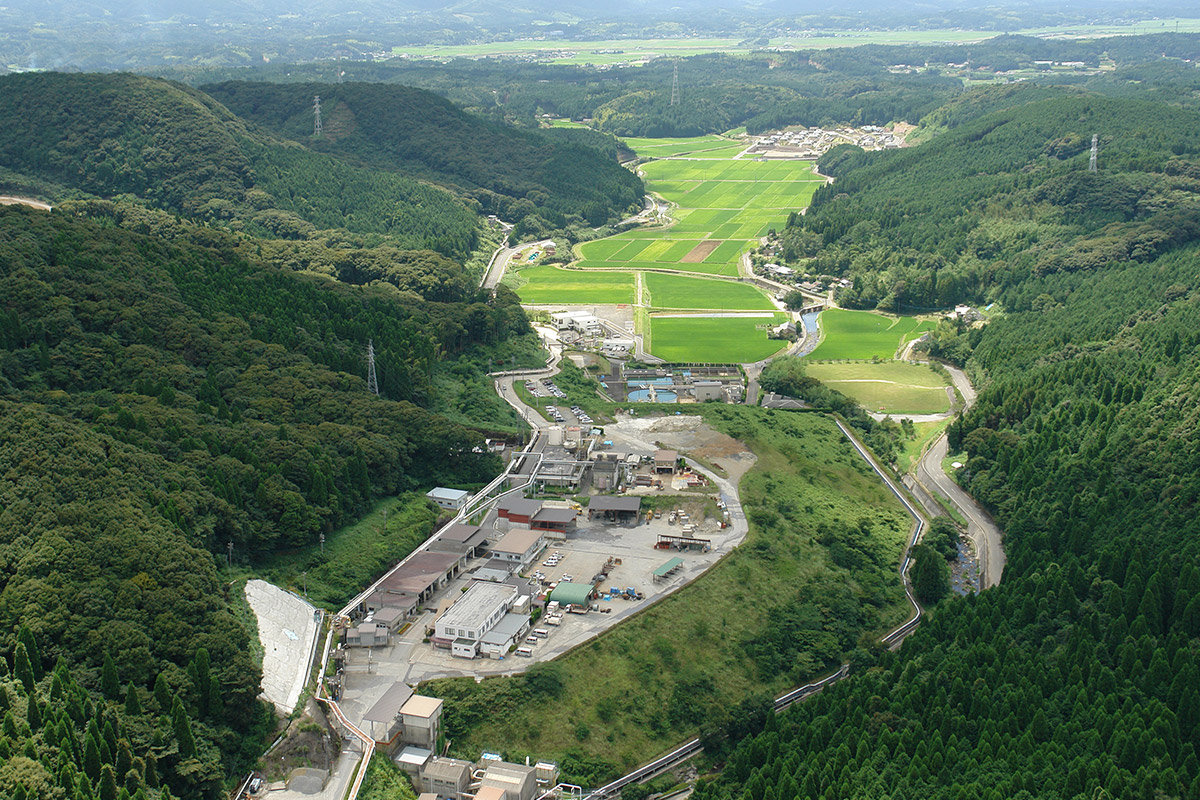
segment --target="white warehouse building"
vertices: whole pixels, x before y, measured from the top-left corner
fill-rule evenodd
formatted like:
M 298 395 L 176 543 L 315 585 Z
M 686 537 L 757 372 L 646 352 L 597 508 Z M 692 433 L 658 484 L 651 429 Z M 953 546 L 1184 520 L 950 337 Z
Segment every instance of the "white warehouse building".
M 430 640 L 435 646 L 450 650 L 453 657 L 474 658 L 480 654 L 482 642 L 484 654 L 492 656 L 503 655 L 515 640 L 523 635 L 529 624 L 528 614 L 509 614 L 519 596 L 518 588 L 510 584 L 476 581 L 434 622 L 434 634 Z

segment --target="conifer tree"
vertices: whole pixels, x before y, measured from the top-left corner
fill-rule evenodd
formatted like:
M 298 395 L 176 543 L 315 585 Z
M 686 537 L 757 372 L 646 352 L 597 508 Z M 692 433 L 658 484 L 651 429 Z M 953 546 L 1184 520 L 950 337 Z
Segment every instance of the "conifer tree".
M 34 669 L 25 643 L 19 641 L 16 646 L 14 658 L 14 672 L 17 679 L 24 687 L 27 695 L 32 693 L 36 680 Z
M 102 693 L 106 699 L 115 701 L 120 699 L 120 691 L 117 671 L 115 663 L 112 658 L 111 654 L 106 654 L 102 667 L 100 687 Z
M 98 779 L 102 761 L 99 746 L 95 737 L 89 732 L 85 737 L 83 765 L 84 773 L 89 779 L 94 780 Z
M 28 700 L 27 709 L 27 721 L 31 730 L 35 733 L 41 729 L 43 719 L 41 711 L 40 704 L 35 696 L 31 695 Z
M 191 727 L 190 719 L 180 698 L 176 695 L 173 702 L 171 714 L 173 730 L 179 747 L 180 755 L 186 759 L 194 756 L 196 752 L 196 746 Z
M 20 630 L 18 636 L 18 642 L 24 645 L 27 654 L 31 662 L 35 681 L 40 680 L 43 676 L 43 671 L 40 652 L 35 639 L 31 631 L 27 625 L 23 625 Z
M 130 717 L 140 716 L 142 711 L 138 694 L 136 687 L 131 683 L 127 688 L 125 700 L 125 713 Z
M 172 706 L 172 694 L 166 681 L 164 673 L 160 672 L 156 678 L 154 686 L 154 696 L 159 708 L 159 713 L 164 714 L 168 714 Z
M 144 781 L 147 786 L 152 789 L 158 788 L 159 784 L 159 779 L 157 767 L 157 757 L 152 753 L 147 753 L 145 762 Z
M 112 766 L 105 764 L 101 769 L 98 794 L 99 800 L 117 800 L 117 792 L 116 777 Z

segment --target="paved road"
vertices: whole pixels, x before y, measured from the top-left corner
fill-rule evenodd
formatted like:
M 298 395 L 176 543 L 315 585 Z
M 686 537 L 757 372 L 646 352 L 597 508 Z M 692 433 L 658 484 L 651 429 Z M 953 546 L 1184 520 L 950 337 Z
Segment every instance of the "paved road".
M 500 282 L 512 257 L 519 251 L 531 246 L 543 247 L 553 242 L 550 240 L 544 240 L 536 242 L 519 244 L 499 250 L 492 260 L 491 265 L 484 277 L 482 284 L 482 288 L 494 289 Z
M 951 503 L 968 521 L 968 535 L 971 539 L 980 560 L 981 584 L 986 589 L 999 584 L 1006 561 L 1003 545 L 1003 534 L 987 512 L 949 476 L 942 471 L 942 464 L 948 452 L 947 435 L 943 433 L 928 449 L 917 465 L 916 476 L 918 483 L 927 491 L 935 492 Z M 964 373 L 958 368 L 947 366 L 953 382 L 964 399 L 966 410 L 976 402 L 977 394 Z

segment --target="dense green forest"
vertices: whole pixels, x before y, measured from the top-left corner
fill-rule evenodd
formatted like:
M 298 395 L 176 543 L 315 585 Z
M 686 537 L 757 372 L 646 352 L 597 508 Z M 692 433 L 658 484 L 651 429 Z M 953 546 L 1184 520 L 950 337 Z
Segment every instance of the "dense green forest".
M 256 755 L 258 672 L 250 657 L 245 624 L 233 616 L 211 551 L 245 561 L 304 543 L 359 515 L 377 497 L 439 484 L 483 483 L 500 469 L 495 457 L 476 450 L 484 434 L 425 409 L 442 363 L 469 365 L 492 346 L 526 336 L 529 325 L 511 293 L 488 299 L 473 289 L 436 301 L 386 285 L 358 288 L 321 278 L 305 278 L 238 254 L 242 240 L 198 227 L 169 240 L 131 232 L 102 216 L 95 221 L 13 207 L 0 212 L 0 472 L 15 478 L 0 484 L 0 597 L 12 631 L 26 622 L 38 639 L 37 675 L 61 661 L 62 666 L 34 689 L 7 687 L 13 712 L 28 720 L 32 733 L 6 724 L 0 747 L 30 757 L 29 770 L 65 785 L 64 761 L 88 763 L 83 729 L 93 717 L 105 736 L 107 723 L 144 764 L 155 754 L 161 779 L 182 797 L 215 797 L 227 772 Z M 135 719 L 77 698 L 71 679 L 95 691 L 110 656 L 123 684 L 132 684 L 146 712 Z M 376 347 L 382 397 L 365 391 L 364 347 L 370 338 Z M 193 663 L 203 648 L 211 659 L 211 678 L 196 678 Z M 2 642 L 18 678 L 20 657 L 12 632 Z M 182 717 L 190 718 L 194 745 L 177 740 Z M 101 749 L 101 763 L 121 758 L 112 743 Z M 457 380 L 488 385 L 480 372 L 466 371 Z M 73 796 L 107 798 L 91 771 L 93 790 Z M 26 711 L 29 696 L 37 696 L 40 712 Z M 183 711 L 173 711 L 174 694 L 183 694 Z M 31 721 L 37 712 L 49 726 L 43 731 Z M 30 796 L 60 797 L 48 789 Z M 59 742 L 73 735 L 73 751 Z M 115 777 L 125 782 L 128 764 Z
M 895 310 L 943 308 L 958 302 L 982 303 L 1005 299 L 1007 291 L 1034 275 L 1062 272 L 1094 272 L 1117 260 L 1147 263 L 1196 237 L 1200 190 L 1200 112 L 1137 99 L 1111 98 L 1065 90 L 999 87 L 955 104 L 937 114 L 937 123 L 949 130 L 921 147 L 871 154 L 847 144 L 830 150 L 819 162 L 821 170 L 837 180 L 817 190 L 807 215 L 793 215 L 783 241 L 820 236 L 820 250 L 806 267 L 812 271 L 850 277 L 855 285 L 837 295 L 842 305 Z M 1099 172 L 1087 170 L 1092 133 L 1099 134 Z
M 478 216 L 449 193 L 396 173 L 381 173 L 342 163 L 299 146 L 256 134 L 215 100 L 199 91 L 164 81 L 130 75 L 72 75 L 48 73 L 10 76 L 0 80 L 0 159 L 13 171 L 58 183 L 55 200 L 81 193 L 110 197 L 128 196 L 173 213 L 264 236 L 294 239 L 316 239 L 358 233 L 357 244 L 377 243 L 383 238 L 399 247 L 429 249 L 463 259 L 478 245 Z
M 466 193 L 484 214 L 496 214 L 535 235 L 575 224 L 602 225 L 640 203 L 643 189 L 640 179 L 577 137 L 549 136 L 483 120 L 426 91 L 403 86 L 379 84 L 283 84 L 228 82 L 203 88 L 237 114 L 290 139 L 301 140 L 314 149 L 353 158 L 374 169 L 401 172 L 450 185 Z M 313 136 L 313 96 L 322 97 L 322 136 Z
M 977 405 L 950 428 L 950 447 L 966 451 L 959 479 L 994 515 L 1004 531 L 1008 563 L 1000 586 L 977 597 L 941 601 L 901 650 L 767 724 L 760 735 L 724 744 L 725 770 L 696 793 L 701 798 L 865 797 L 1200 798 L 1200 533 L 1196 386 L 1200 385 L 1200 298 L 1198 291 L 1197 114 L 1158 103 L 1023 88 L 979 95 L 938 113 L 947 132 L 908 152 L 871 156 L 846 150 L 830 153 L 824 165 L 839 178 L 794 230 L 824 237 L 814 263 L 848 269 L 856 284 L 846 297 L 869 305 L 880 292 L 885 305 L 990 300 L 1005 311 L 982 328 L 942 325 L 932 352 L 965 365 L 982 388 Z M 1101 133 L 1100 170 L 1087 171 L 1091 132 Z

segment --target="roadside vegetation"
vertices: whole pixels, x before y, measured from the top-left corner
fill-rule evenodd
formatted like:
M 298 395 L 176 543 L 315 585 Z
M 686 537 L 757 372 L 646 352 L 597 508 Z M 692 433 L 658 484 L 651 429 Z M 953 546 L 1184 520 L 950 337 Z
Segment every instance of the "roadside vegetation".
M 896 569 L 911 521 L 827 417 L 707 404 L 696 408 L 712 426 L 747 443 L 760 459 L 739 487 L 751 529 L 746 542 L 704 576 L 591 642 L 517 677 L 439 680 L 421 688 L 447 699 L 445 723 L 453 751 L 472 756 L 481 749 L 497 750 L 518 761 L 526 755 L 554 758 L 564 769 L 564 779 L 592 787 L 706 726 L 709 737 L 744 736 L 738 708 L 761 709 L 774 693 L 835 666 L 850 654 L 862 664 L 873 660 L 874 636 L 903 619 L 906 605 Z
M 253 570 L 257 575 L 280 587 L 306 596 L 313 604 L 331 611 L 337 610 L 388 568 L 406 556 L 429 537 L 441 512 L 421 493 L 408 493 L 398 497 L 382 500 L 358 521 L 326 534 L 324 544 L 312 543 L 300 548 L 273 553 L 261 568 Z

